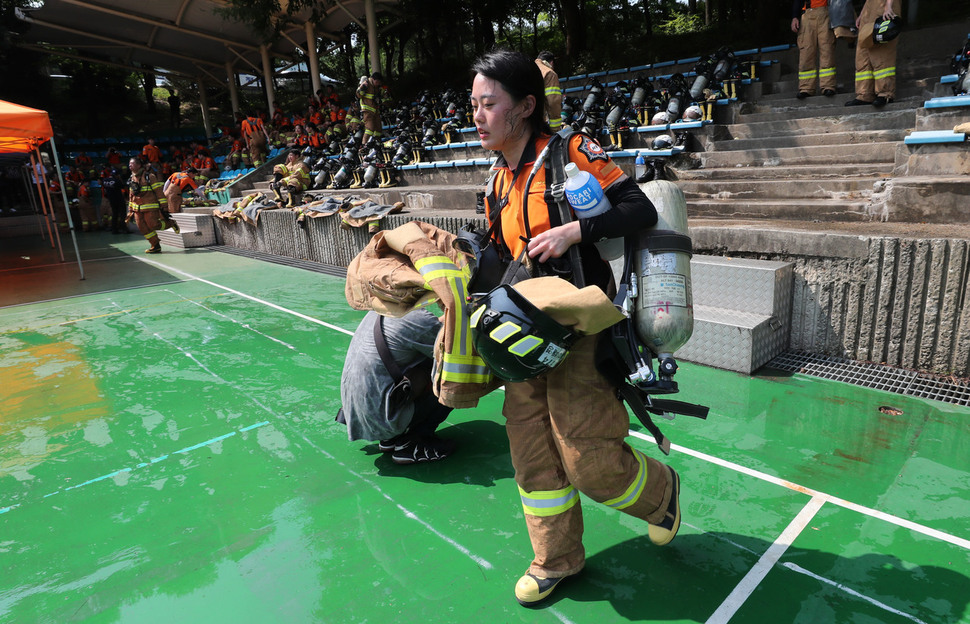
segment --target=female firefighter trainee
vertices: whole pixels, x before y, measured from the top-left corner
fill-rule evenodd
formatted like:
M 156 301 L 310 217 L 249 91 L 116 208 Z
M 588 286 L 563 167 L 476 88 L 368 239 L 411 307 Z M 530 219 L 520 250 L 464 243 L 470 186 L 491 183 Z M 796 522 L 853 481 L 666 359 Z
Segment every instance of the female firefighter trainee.
M 598 335 L 579 338 L 562 364 L 537 378 L 507 385 L 503 410 L 514 468 L 535 558 L 515 586 L 516 599 L 528 607 L 548 598 L 562 579 L 577 574 L 584 567 L 583 526 L 579 493 L 648 522 L 649 539 L 660 546 L 672 540 L 680 525 L 679 480 L 674 470 L 630 447 L 625 441 L 630 417 L 610 383 L 596 369 L 593 358 Z M 657 223 L 657 211 L 632 179 L 622 172 L 594 140 L 582 134 L 573 134 L 568 143 L 568 159 L 598 179 L 613 207 L 602 215 L 555 226 L 559 212 L 554 201 L 546 202 L 545 171 L 539 170 L 526 188 L 534 160 L 552 138 L 544 117 L 544 86 L 541 72 L 532 60 L 521 53 L 499 50 L 475 62 L 471 101 L 475 125 L 484 148 L 498 152 L 494 180 L 486 204 L 495 243 L 517 258 L 523 248 L 537 265 L 567 258 L 570 247 L 579 246 L 586 284 L 599 286 L 606 292 L 613 289 L 611 267 L 599 256 L 593 241 L 622 236 Z

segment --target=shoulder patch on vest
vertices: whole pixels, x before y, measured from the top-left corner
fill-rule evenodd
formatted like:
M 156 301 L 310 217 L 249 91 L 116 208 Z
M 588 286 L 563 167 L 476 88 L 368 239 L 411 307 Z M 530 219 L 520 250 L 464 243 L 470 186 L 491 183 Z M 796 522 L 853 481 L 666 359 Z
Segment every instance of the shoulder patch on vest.
M 584 137 L 578 147 L 579 152 L 585 155 L 590 162 L 599 161 L 608 161 L 609 159 L 608 155 L 596 141 L 588 137 Z

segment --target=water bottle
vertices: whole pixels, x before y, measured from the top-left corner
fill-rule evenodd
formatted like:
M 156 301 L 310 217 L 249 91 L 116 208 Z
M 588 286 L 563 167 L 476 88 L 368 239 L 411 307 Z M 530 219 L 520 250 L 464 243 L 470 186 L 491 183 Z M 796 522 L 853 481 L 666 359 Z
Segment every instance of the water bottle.
M 641 154 L 637 154 L 635 161 L 634 174 L 634 180 L 639 182 L 646 172 L 646 164 L 644 156 Z
M 581 170 L 573 163 L 568 163 L 565 167 L 566 180 L 564 186 L 566 199 L 574 210 L 578 218 L 582 219 L 599 215 L 611 209 L 611 205 L 598 181 L 586 171 Z M 602 258 L 608 261 L 616 259 L 622 256 L 624 252 L 624 238 L 614 238 L 595 242 Z

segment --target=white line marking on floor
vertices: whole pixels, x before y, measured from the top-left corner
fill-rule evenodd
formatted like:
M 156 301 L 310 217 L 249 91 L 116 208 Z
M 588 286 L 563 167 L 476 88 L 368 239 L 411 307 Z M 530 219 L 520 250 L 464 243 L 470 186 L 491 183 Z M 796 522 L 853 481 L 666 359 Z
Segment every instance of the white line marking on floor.
M 884 604 L 877 600 L 866 596 L 847 586 L 825 577 L 816 574 L 793 563 L 787 562 L 779 564 L 792 571 L 810 577 L 827 584 L 848 594 L 866 601 L 889 612 L 900 615 L 921 624 L 927 624 L 921 620 Z M 708 533 L 702 528 L 683 521 L 681 526 L 687 526 L 699 533 L 705 534 L 716 539 L 727 543 L 741 550 L 756 556 L 761 556 L 757 552 L 730 539 L 724 537 L 718 533 Z
M 864 595 L 844 585 L 818 575 L 796 564 L 789 562 L 781 563 L 781 565 L 793 571 L 810 577 L 839 589 L 857 598 L 861 599 L 887 611 L 913 621 L 919 624 L 927 624 L 923 620 L 889 606 L 879 601 Z
M 970 540 L 956 536 L 874 509 L 845 500 L 747 467 L 691 449 L 672 443 L 671 448 L 677 451 L 725 468 L 814 497 L 821 497 L 827 502 L 871 517 L 876 518 L 945 542 L 970 550 Z M 637 431 L 629 430 L 630 435 L 647 441 L 654 442 L 653 437 Z
M 290 314 L 307 321 L 327 327 L 348 335 L 352 336 L 354 332 L 328 323 L 323 321 L 256 297 L 197 276 L 195 275 L 146 258 L 134 257 L 140 261 L 155 266 L 161 269 L 171 271 L 188 278 L 214 287 L 261 304 L 285 313 Z
M 398 508 L 406 517 L 419 523 L 435 535 L 484 568 L 490 570 L 495 567 L 487 560 L 480 556 L 475 554 L 469 549 L 453 539 L 442 533 L 429 523 L 410 510 L 399 503 L 392 497 L 383 491 L 379 485 L 370 479 L 359 473 L 339 460 L 334 456 L 314 443 L 303 434 L 290 427 L 288 423 L 282 422 L 283 426 L 289 429 L 322 455 L 335 462 L 348 472 L 368 485 L 387 500 Z
M 775 541 L 766 551 L 755 565 L 728 596 L 715 612 L 707 619 L 707 624 L 725 624 L 731 619 L 757 587 L 812 519 L 825 502 L 822 497 L 814 496 L 809 501 Z
M 183 296 L 170 290 L 166 289 L 165 291 L 177 297 L 182 300 L 193 304 L 215 315 L 219 316 L 248 330 L 286 347 L 291 350 L 297 351 L 296 347 L 286 342 L 264 333 L 257 330 L 248 324 L 233 318 L 199 302 Z

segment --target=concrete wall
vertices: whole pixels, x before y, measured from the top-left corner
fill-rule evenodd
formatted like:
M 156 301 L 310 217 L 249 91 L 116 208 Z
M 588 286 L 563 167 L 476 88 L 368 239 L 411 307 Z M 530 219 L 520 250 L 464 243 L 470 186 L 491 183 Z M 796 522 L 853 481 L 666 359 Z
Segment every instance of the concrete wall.
M 763 230 L 742 230 L 710 227 L 691 229 L 695 252 L 787 261 L 794 264 L 793 314 L 789 348 L 797 350 L 886 364 L 921 371 L 963 377 L 970 376 L 970 241 L 961 239 L 932 239 Z
M 732 228 L 709 226 L 690 229 L 696 253 L 783 261 L 794 263 L 793 309 L 789 348 L 941 374 L 970 378 L 970 241 L 961 239 L 930 239 L 780 230 L 766 227 Z M 258 227 L 216 220 L 218 241 L 229 246 L 345 267 L 371 238 L 366 228 L 344 229 L 338 216 L 308 219 L 306 229 L 297 226 L 295 213 L 287 210 L 263 211 Z M 466 222 L 484 222 L 471 214 L 468 218 L 436 217 L 425 220 L 454 233 Z M 411 215 L 391 215 L 382 224 L 387 230 L 415 218 Z

